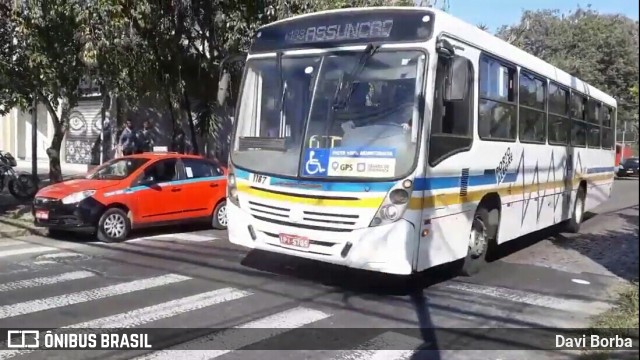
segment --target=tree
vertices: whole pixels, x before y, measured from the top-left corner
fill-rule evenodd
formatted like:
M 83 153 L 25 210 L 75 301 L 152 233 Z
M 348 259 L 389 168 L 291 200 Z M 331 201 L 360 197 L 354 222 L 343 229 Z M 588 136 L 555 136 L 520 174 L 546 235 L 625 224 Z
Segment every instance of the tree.
M 637 90 L 639 74 L 638 47 L 638 22 L 621 15 L 609 15 L 601 14 L 589 8 L 580 8 L 567 14 L 562 14 L 556 10 L 524 11 L 520 23 L 513 26 L 503 26 L 498 32 L 498 36 L 564 70 L 615 97 L 618 102 L 618 119 L 638 123 L 638 101 Z
M 489 30 L 489 28 L 486 24 L 482 23 L 478 24 L 477 26 L 480 30 L 487 31 Z
M 85 43 L 80 34 L 81 25 L 79 21 L 84 2 L 80 0 L 30 0 L 21 3 L 21 7 L 11 10 L 8 16 L 3 18 L 11 29 L 11 57 L 7 59 L 3 56 L 5 64 L 0 73 L 3 88 L 0 107 L 6 110 L 16 106 L 24 110 L 29 109 L 35 99 L 45 106 L 52 119 L 54 131 L 50 146 L 46 152 L 49 159 L 49 177 L 52 182 L 61 181 L 60 155 L 61 145 L 65 135 L 71 110 L 77 105 L 80 96 L 79 91 L 80 80 L 86 73 L 87 68 L 80 58 Z

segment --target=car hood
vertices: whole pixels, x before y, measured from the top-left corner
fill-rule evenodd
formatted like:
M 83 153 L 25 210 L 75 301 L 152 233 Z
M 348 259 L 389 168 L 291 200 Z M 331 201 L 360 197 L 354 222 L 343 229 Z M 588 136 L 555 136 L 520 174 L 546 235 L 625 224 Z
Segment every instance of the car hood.
M 121 180 L 101 180 L 79 179 L 74 179 L 50 185 L 43 188 L 37 193 L 36 197 L 44 197 L 58 199 L 62 198 L 76 192 L 88 190 L 99 190 L 116 186 L 121 183 Z

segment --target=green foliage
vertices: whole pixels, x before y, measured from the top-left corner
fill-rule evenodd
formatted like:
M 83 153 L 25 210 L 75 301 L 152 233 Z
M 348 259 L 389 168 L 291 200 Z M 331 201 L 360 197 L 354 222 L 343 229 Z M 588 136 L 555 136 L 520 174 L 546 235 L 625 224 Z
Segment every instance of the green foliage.
M 615 97 L 618 102 L 618 119 L 638 122 L 638 97 L 637 93 L 639 73 L 638 50 L 638 22 L 621 15 L 609 15 L 601 14 L 589 8 L 579 8 L 567 15 L 555 10 L 524 11 L 520 23 L 514 26 L 504 26 L 498 32 L 498 36 L 564 70 Z

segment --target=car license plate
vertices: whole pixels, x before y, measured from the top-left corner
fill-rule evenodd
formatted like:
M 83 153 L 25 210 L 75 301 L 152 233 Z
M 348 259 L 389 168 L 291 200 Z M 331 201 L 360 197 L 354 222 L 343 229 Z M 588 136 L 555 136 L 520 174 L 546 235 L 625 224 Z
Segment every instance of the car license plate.
M 36 210 L 35 216 L 37 219 L 46 220 L 49 218 L 49 213 L 48 211 L 38 210 L 37 212 Z
M 627 173 L 632 173 L 635 171 L 631 170 L 627 170 Z
M 305 237 L 296 236 L 294 235 L 280 234 L 280 243 L 284 245 L 292 246 L 302 248 L 309 248 L 309 243 L 310 245 L 309 239 Z

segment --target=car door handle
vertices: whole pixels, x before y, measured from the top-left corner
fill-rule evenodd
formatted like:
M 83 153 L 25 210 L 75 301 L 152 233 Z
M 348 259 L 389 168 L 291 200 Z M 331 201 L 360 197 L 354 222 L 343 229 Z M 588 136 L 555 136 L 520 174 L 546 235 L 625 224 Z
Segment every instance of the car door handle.
M 208 185 L 213 188 L 215 187 L 217 187 L 220 185 L 216 183 L 212 183 Z
M 175 188 L 171 189 L 171 192 L 178 192 L 182 190 L 181 188 Z

